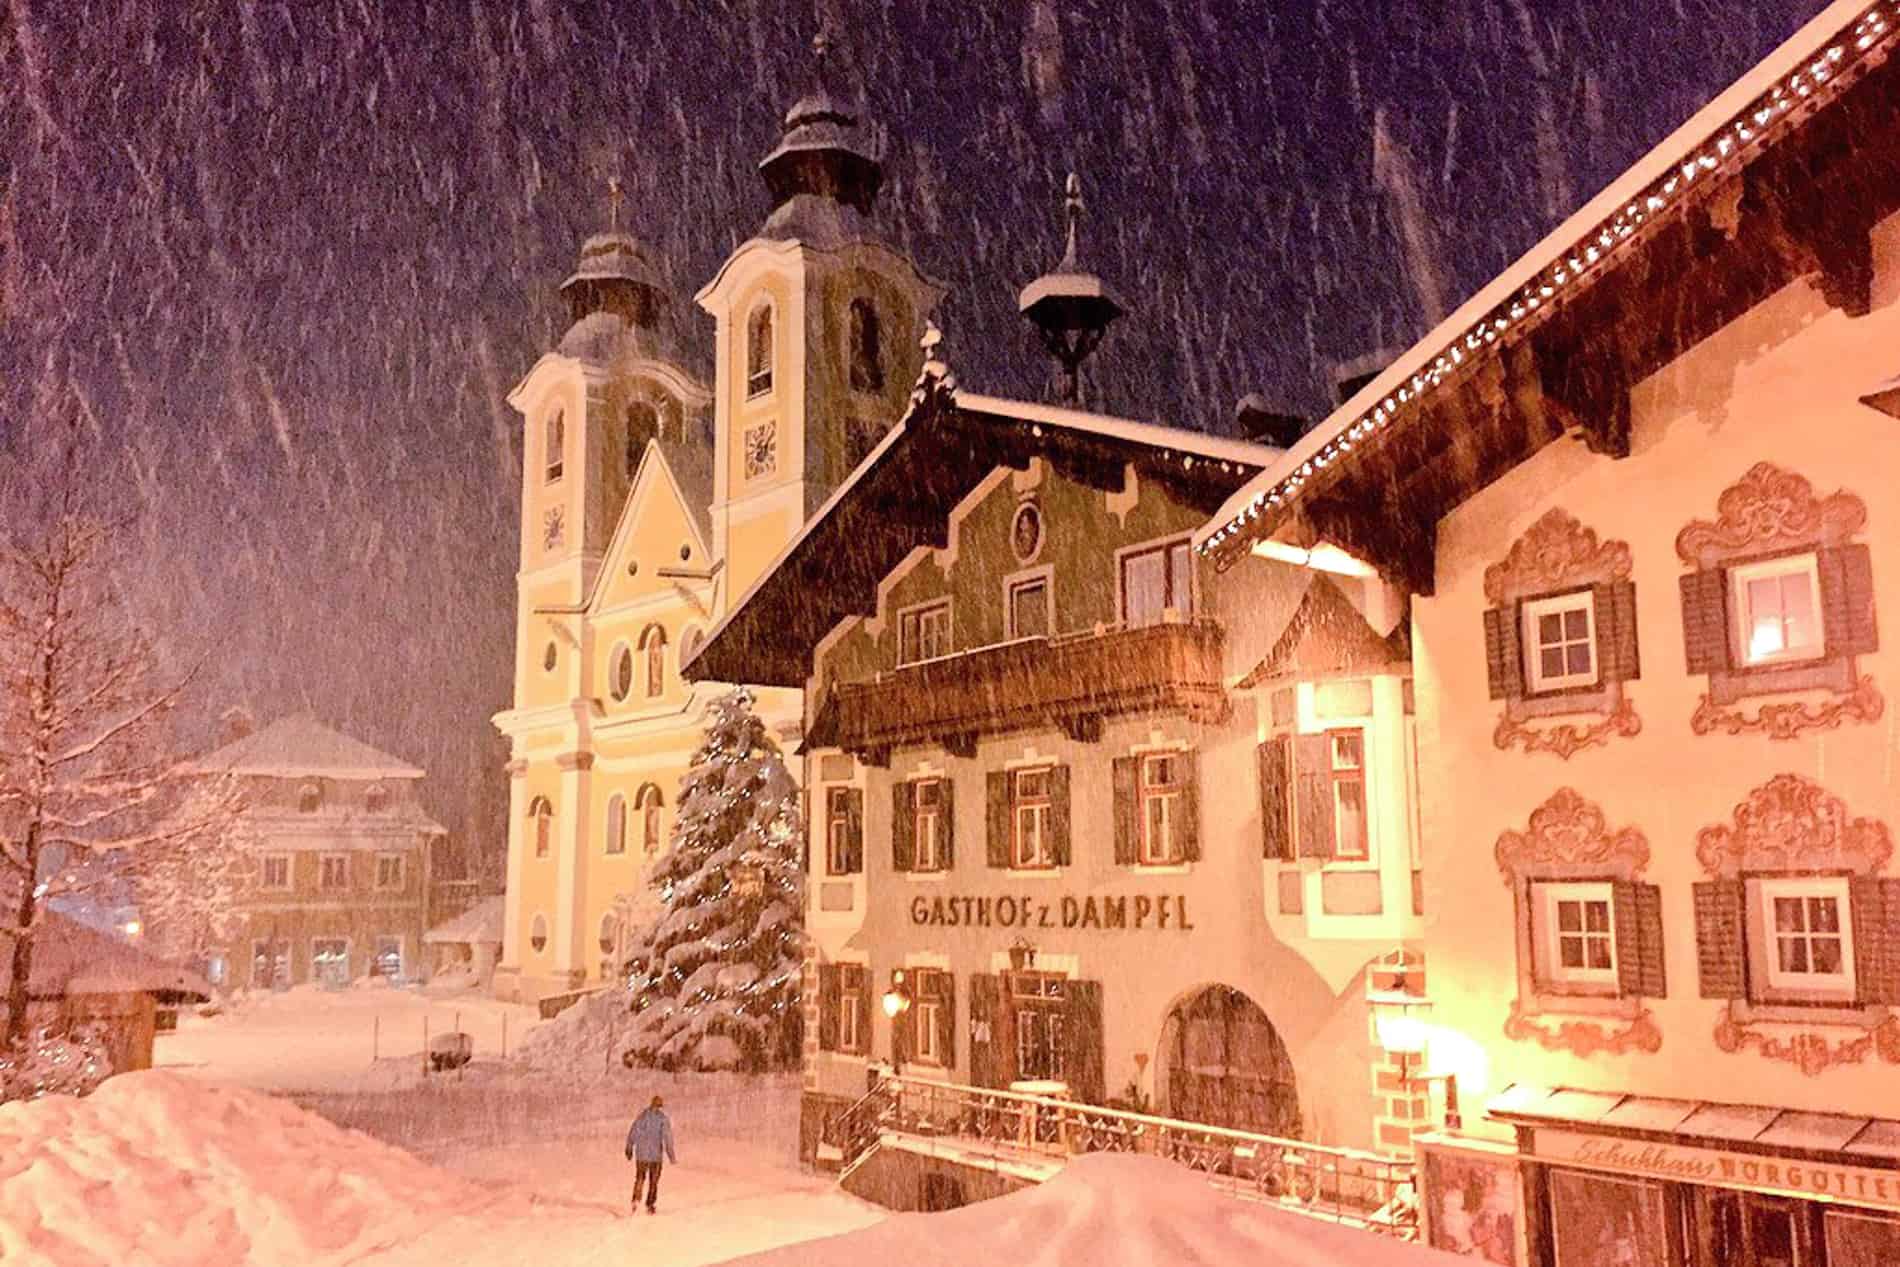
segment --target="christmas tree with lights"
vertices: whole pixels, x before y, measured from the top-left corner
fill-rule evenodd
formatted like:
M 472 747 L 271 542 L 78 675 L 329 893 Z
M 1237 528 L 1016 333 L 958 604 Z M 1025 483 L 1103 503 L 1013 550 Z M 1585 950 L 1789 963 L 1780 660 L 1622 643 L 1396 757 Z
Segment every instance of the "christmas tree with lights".
M 750 692 L 741 687 L 711 703 L 705 739 L 683 781 L 670 850 L 655 863 L 651 878 L 665 909 L 640 937 L 628 962 L 634 1015 L 627 1061 L 669 1069 L 773 1069 L 793 1066 L 799 1055 L 803 890 L 803 830 L 798 791 L 779 749 L 754 711 Z

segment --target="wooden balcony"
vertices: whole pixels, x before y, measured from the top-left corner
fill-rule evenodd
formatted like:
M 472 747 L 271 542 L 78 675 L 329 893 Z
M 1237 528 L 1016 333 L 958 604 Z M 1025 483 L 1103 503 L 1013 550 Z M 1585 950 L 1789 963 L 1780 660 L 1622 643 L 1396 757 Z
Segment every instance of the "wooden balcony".
M 1223 629 L 1215 622 L 1202 620 L 1016 640 L 909 665 L 868 680 L 836 684 L 824 697 L 806 740 L 810 746 L 842 748 L 879 764 L 894 747 L 937 744 L 958 755 L 972 755 L 979 736 L 1057 725 L 1077 741 L 1096 741 L 1107 717 L 1140 712 L 1182 712 L 1201 722 L 1224 720 L 1229 707 L 1221 676 Z

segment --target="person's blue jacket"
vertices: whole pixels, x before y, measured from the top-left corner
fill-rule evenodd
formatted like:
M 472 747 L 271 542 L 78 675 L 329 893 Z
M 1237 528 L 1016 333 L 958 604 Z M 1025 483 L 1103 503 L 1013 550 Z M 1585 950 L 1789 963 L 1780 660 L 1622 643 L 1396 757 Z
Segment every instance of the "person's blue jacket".
M 652 1163 L 664 1160 L 671 1163 L 677 1163 L 670 1121 L 662 1109 L 649 1107 L 634 1120 L 628 1133 L 626 1144 L 627 1156 L 637 1161 Z

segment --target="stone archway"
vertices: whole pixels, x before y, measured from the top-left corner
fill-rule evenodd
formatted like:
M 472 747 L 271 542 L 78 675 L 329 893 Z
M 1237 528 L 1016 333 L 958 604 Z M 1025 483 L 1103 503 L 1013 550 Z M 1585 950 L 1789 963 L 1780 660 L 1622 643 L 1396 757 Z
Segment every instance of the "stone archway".
M 1174 1118 L 1298 1139 L 1302 1127 L 1294 1068 L 1285 1044 L 1264 1011 L 1245 994 L 1225 985 L 1210 985 L 1181 997 L 1170 1011 L 1164 1023 L 1157 1054 L 1156 1091 L 1161 1110 Z

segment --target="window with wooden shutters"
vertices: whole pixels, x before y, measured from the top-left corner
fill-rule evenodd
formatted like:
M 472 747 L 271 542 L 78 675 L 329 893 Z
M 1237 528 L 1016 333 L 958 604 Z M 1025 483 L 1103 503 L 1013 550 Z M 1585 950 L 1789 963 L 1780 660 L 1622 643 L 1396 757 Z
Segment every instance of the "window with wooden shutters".
M 828 874 L 837 875 L 857 874 L 862 871 L 862 791 L 849 787 L 826 788 L 826 850 Z
M 1096 981 L 1069 980 L 1064 983 L 1067 1001 L 1064 1039 L 1065 1045 L 1063 1079 L 1068 1083 L 1070 1097 L 1081 1102 L 1100 1104 L 1105 1098 L 1105 1039 L 1102 1012 L 1102 985 Z
M 1015 1045 L 1014 1080 L 1063 1080 L 1067 1074 L 1069 1046 L 1067 1035 L 1069 1012 L 1066 1002 L 1068 982 L 1062 977 L 1049 973 L 1017 972 L 1009 974 L 1010 999 Z
M 911 1011 L 914 1042 L 911 1056 L 916 1061 L 947 1068 L 954 1066 L 954 986 L 952 976 L 947 972 L 931 969 L 919 969 L 912 973 L 914 1000 Z
M 911 781 L 900 781 L 892 785 L 892 836 L 893 868 L 900 873 L 916 869 L 916 847 L 917 831 L 916 808 L 918 783 Z
M 1009 1031 L 1003 978 L 993 974 L 976 974 L 971 979 L 969 1043 L 971 1083 L 979 1087 L 1001 1088 L 1013 1079 L 1013 1036 Z
M 1292 809 L 1291 748 L 1290 739 L 1279 737 L 1260 744 L 1257 749 L 1258 786 L 1262 829 L 1263 856 L 1269 859 L 1291 860 L 1295 855 Z
M 1574 724 L 1542 728 L 1535 724 L 1541 718 L 1596 713 L 1608 719 L 1590 724 L 1588 734 L 1602 737 L 1634 735 L 1641 728 L 1623 688 L 1641 673 L 1631 548 L 1624 541 L 1605 540 L 1565 511 L 1555 507 L 1539 519 L 1513 545 L 1505 558 L 1485 570 L 1484 587 L 1489 606 L 1482 617 L 1488 697 L 1503 702 L 1503 720 L 1496 732 L 1498 747 L 1570 755 L 1579 727 Z
M 1760 462 L 1719 496 L 1717 520 L 1691 522 L 1677 536 L 1676 551 L 1689 571 L 1679 578 L 1685 663 L 1690 674 L 1708 675 L 1708 689 L 1690 720 L 1695 734 L 1765 731 L 1777 738 L 1793 738 L 1806 729 L 1837 726 L 1844 720 L 1875 721 L 1885 710 L 1873 678 L 1860 675 L 1855 658 L 1878 649 L 1871 553 L 1867 545 L 1850 540 L 1866 526 L 1866 507 L 1860 498 L 1843 490 L 1818 498 L 1806 478 Z M 1796 709 L 1777 708 L 1771 725 L 1767 706 L 1751 714 L 1733 706 L 1746 697 L 1825 689 L 1844 699 Z
M 1300 857 L 1329 858 L 1333 857 L 1335 830 L 1331 738 L 1324 733 L 1294 736 L 1292 741 L 1294 760 L 1294 817 L 1297 852 Z
M 948 785 L 946 780 L 939 778 L 925 778 L 914 781 L 912 801 L 912 836 L 914 844 L 912 863 L 915 870 L 922 872 L 942 871 L 947 865 L 947 817 Z

